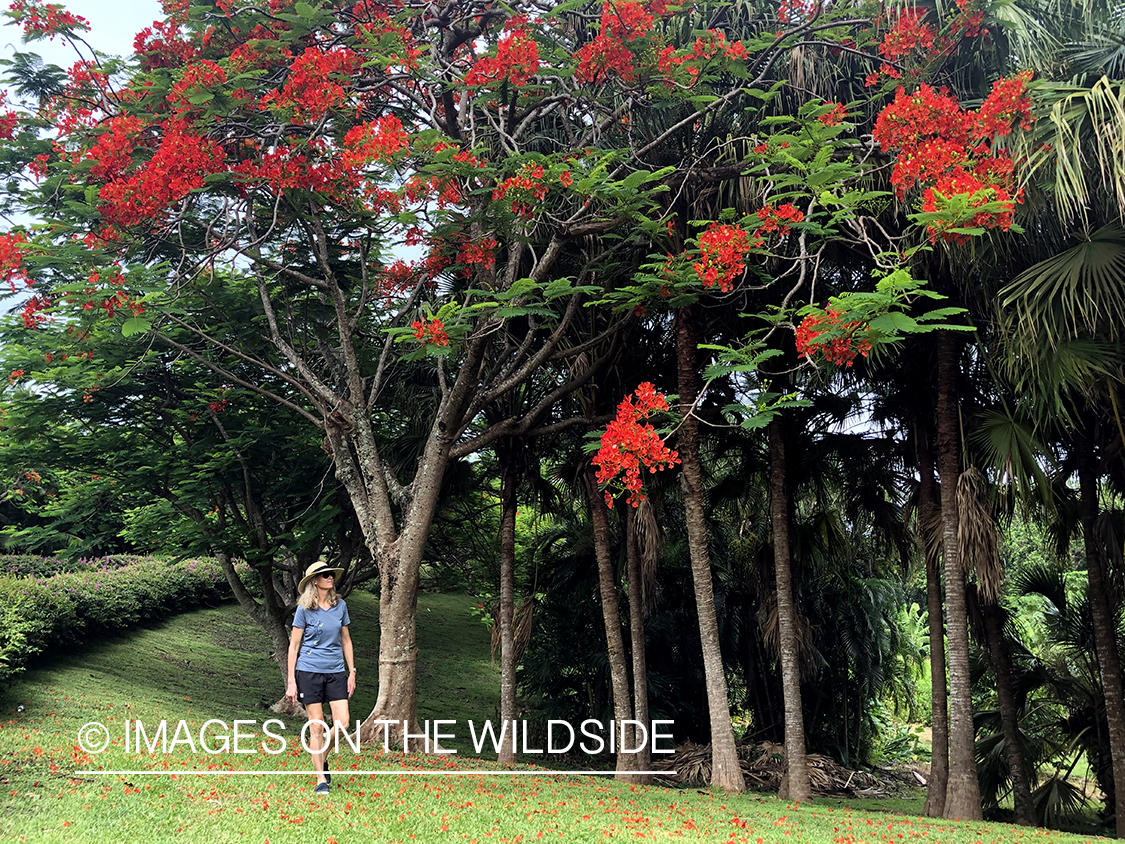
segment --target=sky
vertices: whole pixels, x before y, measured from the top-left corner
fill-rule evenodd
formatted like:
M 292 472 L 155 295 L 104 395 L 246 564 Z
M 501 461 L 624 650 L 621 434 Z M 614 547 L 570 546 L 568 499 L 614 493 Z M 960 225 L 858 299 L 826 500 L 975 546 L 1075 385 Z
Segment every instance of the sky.
M 91 31 L 86 34 L 86 40 L 95 48 L 105 53 L 130 55 L 135 34 L 163 15 L 158 0 L 56 0 L 68 10 L 87 19 L 91 25 Z M 48 61 L 66 69 L 78 59 L 73 50 L 62 38 L 21 45 L 21 31 L 18 26 L 6 25 L 0 28 L 0 55 L 7 57 L 14 51 L 35 52 Z

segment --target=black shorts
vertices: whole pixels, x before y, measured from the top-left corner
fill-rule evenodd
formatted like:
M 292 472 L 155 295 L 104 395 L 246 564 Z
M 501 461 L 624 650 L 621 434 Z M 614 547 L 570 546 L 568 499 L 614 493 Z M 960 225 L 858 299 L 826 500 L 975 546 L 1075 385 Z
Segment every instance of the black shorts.
M 298 702 L 304 704 L 329 703 L 333 701 L 348 699 L 347 684 L 348 672 L 326 673 L 295 670 L 295 677 L 298 693 Z

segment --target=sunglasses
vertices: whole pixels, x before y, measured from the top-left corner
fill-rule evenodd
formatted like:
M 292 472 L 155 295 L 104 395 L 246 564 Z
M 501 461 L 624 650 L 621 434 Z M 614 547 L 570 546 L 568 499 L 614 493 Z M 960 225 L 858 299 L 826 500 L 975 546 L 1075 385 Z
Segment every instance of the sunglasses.
M 323 574 L 319 575 L 320 578 L 325 579 L 334 579 L 334 574 L 330 573 L 326 573 L 328 574 Z

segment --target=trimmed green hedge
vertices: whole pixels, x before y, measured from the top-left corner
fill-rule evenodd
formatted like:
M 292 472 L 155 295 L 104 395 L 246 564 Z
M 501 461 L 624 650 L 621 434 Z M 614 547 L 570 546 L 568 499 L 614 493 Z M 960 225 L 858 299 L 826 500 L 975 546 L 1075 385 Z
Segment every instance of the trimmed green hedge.
M 83 638 L 124 630 L 144 621 L 155 620 L 229 597 L 229 587 L 217 562 L 210 559 L 195 559 L 176 562 L 155 558 L 137 558 L 123 565 L 87 566 L 78 571 L 60 573 L 50 577 L 0 577 L 0 682 L 33 664 L 38 655 L 58 645 L 70 644 Z

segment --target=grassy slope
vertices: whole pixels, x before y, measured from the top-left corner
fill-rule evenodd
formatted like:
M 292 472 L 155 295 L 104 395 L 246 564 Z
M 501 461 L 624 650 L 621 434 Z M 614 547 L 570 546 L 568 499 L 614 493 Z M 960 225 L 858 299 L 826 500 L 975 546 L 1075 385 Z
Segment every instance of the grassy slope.
M 1067 844 L 1087 839 L 993 824 L 930 823 L 914 818 L 858 811 L 832 800 L 797 809 L 770 797 L 631 787 L 593 778 L 476 776 L 458 777 L 412 776 L 405 771 L 496 766 L 468 758 L 383 756 L 369 747 L 358 758 L 345 748 L 334 761 L 335 781 L 329 798 L 313 797 L 311 776 L 283 773 L 308 770 L 308 757 L 297 746 L 294 719 L 288 719 L 289 750 L 281 755 L 210 756 L 181 747 L 171 756 L 126 755 L 120 743 L 124 719 L 188 721 L 195 733 L 208 718 L 264 720 L 269 714 L 257 707 L 280 692 L 278 669 L 265 658 L 267 639 L 231 605 L 184 615 L 158 627 L 135 632 L 57 659 L 51 666 L 26 674 L 0 698 L 0 840 L 45 842 L 162 841 L 193 842 L 347 842 L 370 839 L 390 841 L 509 841 L 526 840 L 603 841 L 607 838 L 837 844 L 864 841 L 900 844 L 916 838 L 946 844 L 1026 843 L 1046 837 Z M 468 751 L 466 720 L 493 717 L 499 677 L 489 660 L 487 630 L 468 614 L 469 598 L 450 595 L 423 595 L 419 601 L 420 718 L 458 718 L 458 740 L 447 744 Z M 349 599 L 360 681 L 352 706 L 353 716 L 364 716 L 375 702 L 377 602 L 365 594 Z M 79 727 L 93 719 L 107 723 L 116 742 L 103 754 L 84 759 L 75 746 Z M 162 768 L 167 762 L 169 775 L 75 775 L 80 769 L 129 770 Z M 268 776 L 223 776 L 222 769 L 269 772 Z M 392 776 L 347 775 L 352 770 L 391 769 Z M 214 770 L 202 776 L 171 775 L 171 770 L 205 770 Z

